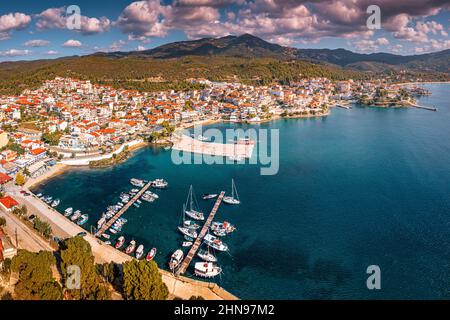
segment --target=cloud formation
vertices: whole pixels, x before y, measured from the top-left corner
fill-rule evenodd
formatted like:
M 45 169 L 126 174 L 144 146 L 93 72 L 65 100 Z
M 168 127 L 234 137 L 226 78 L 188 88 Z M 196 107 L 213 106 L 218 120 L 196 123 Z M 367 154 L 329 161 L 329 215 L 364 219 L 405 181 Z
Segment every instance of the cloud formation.
M 4 40 L 9 38 L 12 31 L 15 30 L 21 30 L 26 28 L 30 24 L 31 20 L 31 16 L 19 12 L 14 13 L 10 13 L 0 16 L 0 40 Z
M 24 43 L 25 46 L 36 47 L 44 47 L 49 45 L 50 43 L 49 41 L 45 40 L 30 40 Z
M 82 43 L 80 41 L 71 39 L 69 40 L 68 40 L 62 45 L 65 47 L 81 47 L 82 45 Z

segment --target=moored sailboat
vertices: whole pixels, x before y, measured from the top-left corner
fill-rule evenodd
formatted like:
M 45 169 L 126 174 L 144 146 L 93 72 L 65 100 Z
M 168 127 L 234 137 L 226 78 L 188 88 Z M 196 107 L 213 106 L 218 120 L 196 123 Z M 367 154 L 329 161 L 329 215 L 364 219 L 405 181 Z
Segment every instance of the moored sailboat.
M 193 195 L 193 188 L 191 184 L 189 191 L 187 200 L 185 205 L 187 208 L 189 203 L 189 210 L 185 210 L 186 215 L 195 220 L 204 220 L 204 214 L 201 212 L 195 209 L 196 208 L 199 206 L 195 205 L 194 207 L 194 203 L 195 199 Z
M 234 179 L 232 179 L 232 195 L 230 196 L 225 196 L 223 199 L 224 202 L 228 204 L 235 205 L 240 204 L 240 202 L 236 187 L 234 181 Z

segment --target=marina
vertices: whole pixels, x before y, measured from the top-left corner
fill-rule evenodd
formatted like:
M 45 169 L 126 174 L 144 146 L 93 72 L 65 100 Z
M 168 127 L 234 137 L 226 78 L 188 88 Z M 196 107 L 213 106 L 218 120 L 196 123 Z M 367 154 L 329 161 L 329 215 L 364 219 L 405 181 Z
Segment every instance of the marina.
M 189 265 L 196 254 L 202 243 L 203 239 L 207 233 L 224 197 L 225 193 L 223 190 L 219 195 L 207 219 L 193 245 L 186 256 L 184 260 L 176 271 L 176 275 L 181 275 L 185 273 Z
M 95 234 L 96 237 L 100 237 L 103 234 L 110 228 L 111 228 L 116 221 L 141 197 L 147 190 L 151 185 L 153 181 L 150 181 L 145 184 L 139 192 L 122 207 L 113 217 L 98 230 Z

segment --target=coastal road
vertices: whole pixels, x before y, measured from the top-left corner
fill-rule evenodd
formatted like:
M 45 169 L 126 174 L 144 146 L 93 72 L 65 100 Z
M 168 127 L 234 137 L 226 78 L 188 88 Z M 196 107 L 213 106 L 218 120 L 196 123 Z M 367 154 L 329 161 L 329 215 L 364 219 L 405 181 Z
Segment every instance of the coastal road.
M 17 247 L 20 249 L 25 249 L 34 252 L 38 252 L 43 250 L 48 251 L 53 251 L 53 248 L 44 240 L 38 235 L 33 232 L 26 224 L 13 214 L 2 211 L 0 211 L 0 217 L 4 217 L 6 220 L 6 226 L 4 229 L 11 239 L 12 243 L 16 246 L 16 233 L 17 235 Z

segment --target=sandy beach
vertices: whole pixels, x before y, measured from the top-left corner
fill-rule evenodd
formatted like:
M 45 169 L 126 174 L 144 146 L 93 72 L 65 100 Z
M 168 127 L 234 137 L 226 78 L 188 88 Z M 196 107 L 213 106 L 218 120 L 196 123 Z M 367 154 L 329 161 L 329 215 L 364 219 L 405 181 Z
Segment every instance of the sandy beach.
M 53 166 L 47 171 L 43 174 L 38 177 L 34 178 L 29 178 L 26 182 L 24 186 L 24 188 L 30 189 L 35 186 L 47 180 L 65 172 L 69 167 L 63 164 L 59 163 L 57 163 L 57 164 Z

